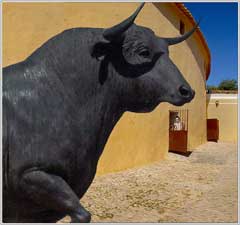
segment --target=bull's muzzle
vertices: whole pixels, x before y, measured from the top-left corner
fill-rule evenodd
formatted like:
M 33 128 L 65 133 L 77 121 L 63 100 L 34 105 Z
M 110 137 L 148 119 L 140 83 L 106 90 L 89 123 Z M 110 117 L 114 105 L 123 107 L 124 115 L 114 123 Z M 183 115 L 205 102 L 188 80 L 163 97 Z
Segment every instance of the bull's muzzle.
M 189 87 L 188 87 L 184 85 L 183 85 L 179 87 L 179 95 L 183 98 L 189 101 L 190 101 L 194 98 L 195 94 L 195 91 Z

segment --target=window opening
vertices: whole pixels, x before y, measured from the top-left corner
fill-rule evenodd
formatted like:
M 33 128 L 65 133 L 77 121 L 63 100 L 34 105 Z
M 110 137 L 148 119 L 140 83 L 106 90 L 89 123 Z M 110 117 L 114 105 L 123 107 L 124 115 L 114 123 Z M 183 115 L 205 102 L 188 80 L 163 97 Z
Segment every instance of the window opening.
M 185 32 L 185 23 L 184 25 L 183 21 L 180 20 L 180 29 L 179 30 L 181 35 L 183 35 Z

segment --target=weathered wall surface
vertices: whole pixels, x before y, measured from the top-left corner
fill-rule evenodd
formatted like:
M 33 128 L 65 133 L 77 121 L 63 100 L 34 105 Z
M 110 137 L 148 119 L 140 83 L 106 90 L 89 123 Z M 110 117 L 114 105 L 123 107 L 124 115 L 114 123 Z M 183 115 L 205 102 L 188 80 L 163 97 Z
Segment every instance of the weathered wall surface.
M 109 27 L 118 23 L 127 17 L 135 10 L 139 3 L 3 3 L 3 65 L 6 66 L 23 60 L 44 42 L 50 38 L 66 29 L 74 27 Z M 174 107 L 167 103 L 163 103 L 151 113 L 143 114 L 125 113 L 112 132 L 100 161 L 98 169 L 98 174 L 122 170 L 131 167 L 138 166 L 162 159 L 168 153 L 168 141 L 169 109 L 175 109 L 180 107 Z M 206 141 L 206 105 L 205 82 L 205 73 L 204 62 L 205 54 L 203 48 L 199 45 L 198 37 L 195 35 L 187 41 L 175 46 L 170 46 L 170 57 L 175 63 L 196 92 L 194 101 L 179 108 L 189 109 L 189 148 L 192 149 Z M 185 22 L 187 31 L 192 27 L 184 16 L 177 9 L 172 3 L 156 3 L 158 4 L 147 3 L 135 21 L 137 24 L 151 28 L 157 35 L 165 37 L 179 36 L 179 17 Z
M 219 121 L 219 140 L 222 141 L 237 142 L 238 138 L 238 103 L 237 94 L 209 94 L 207 97 L 207 118 L 211 119 L 212 118 L 217 118 Z M 218 104 L 215 103 L 218 102 Z

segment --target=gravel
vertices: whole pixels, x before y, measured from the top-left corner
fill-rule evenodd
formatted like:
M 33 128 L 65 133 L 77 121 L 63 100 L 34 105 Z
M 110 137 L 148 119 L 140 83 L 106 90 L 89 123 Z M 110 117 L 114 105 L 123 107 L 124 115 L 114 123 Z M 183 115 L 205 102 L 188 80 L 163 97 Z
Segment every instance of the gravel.
M 169 153 L 167 159 L 153 164 L 116 173 L 109 174 L 96 177 L 94 181 L 87 192 L 81 200 L 81 204 L 92 213 L 92 222 L 233 222 L 237 223 L 237 209 L 238 205 L 237 192 L 237 145 L 233 143 L 222 143 L 208 142 L 195 149 L 188 157 L 172 153 Z M 58 222 L 69 222 L 70 218 L 68 216 Z

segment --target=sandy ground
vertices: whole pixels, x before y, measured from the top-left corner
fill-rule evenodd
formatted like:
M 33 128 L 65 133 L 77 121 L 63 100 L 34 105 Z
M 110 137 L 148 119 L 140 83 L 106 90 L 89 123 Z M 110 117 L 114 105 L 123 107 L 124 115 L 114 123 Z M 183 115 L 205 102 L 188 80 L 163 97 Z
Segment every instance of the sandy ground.
M 167 159 L 144 167 L 132 169 L 125 171 L 96 177 L 90 188 L 81 201 L 81 202 L 92 214 L 92 222 L 237 222 L 237 145 L 230 143 L 220 143 L 208 142 L 194 150 L 192 154 L 188 157 L 170 153 Z M 58 222 L 69 222 L 69 216 Z

